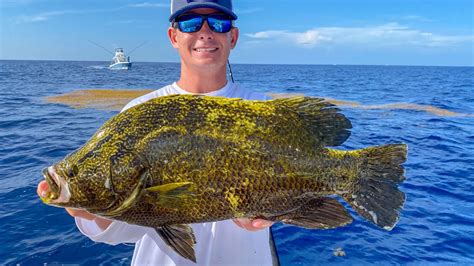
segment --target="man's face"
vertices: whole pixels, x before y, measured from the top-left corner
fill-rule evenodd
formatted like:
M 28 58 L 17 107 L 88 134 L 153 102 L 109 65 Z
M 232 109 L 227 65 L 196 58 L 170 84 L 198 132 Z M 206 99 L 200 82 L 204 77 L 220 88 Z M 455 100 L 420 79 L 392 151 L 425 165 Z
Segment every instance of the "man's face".
M 213 32 L 209 27 L 208 23 L 204 21 L 204 24 L 198 32 L 188 33 L 181 32 L 180 30 L 170 27 L 168 31 L 169 37 L 173 47 L 177 49 L 180 54 L 182 63 L 189 67 L 199 67 L 199 69 L 225 67 L 230 51 L 235 47 L 238 37 L 238 29 L 233 27 L 229 33 L 221 33 Z M 208 14 L 217 13 L 220 11 L 209 8 L 199 8 L 186 13 Z

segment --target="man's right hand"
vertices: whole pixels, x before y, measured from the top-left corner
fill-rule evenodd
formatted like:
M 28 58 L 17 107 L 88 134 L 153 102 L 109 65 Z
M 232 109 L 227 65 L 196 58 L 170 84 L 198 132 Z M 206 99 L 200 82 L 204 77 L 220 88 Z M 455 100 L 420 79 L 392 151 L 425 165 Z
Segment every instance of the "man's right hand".
M 112 222 L 113 221 L 100 217 L 99 217 L 88 212 L 83 210 L 70 208 L 66 208 L 66 210 L 71 216 L 85 219 L 93 221 L 95 221 L 98 226 L 103 230 L 106 230 Z M 37 189 L 37 194 L 40 196 L 48 195 L 47 194 L 49 190 L 49 187 L 46 181 L 44 180 L 43 180 L 38 184 Z
M 66 210 L 71 216 L 76 217 L 77 217 L 89 220 L 94 220 L 98 217 L 88 212 L 83 210 L 70 208 L 66 208 Z
M 93 221 L 104 231 L 109 227 L 112 222 L 113 221 L 100 217 L 99 217 L 88 212 L 83 210 L 70 208 L 66 208 L 66 210 L 71 216 L 76 217 L 77 217 Z

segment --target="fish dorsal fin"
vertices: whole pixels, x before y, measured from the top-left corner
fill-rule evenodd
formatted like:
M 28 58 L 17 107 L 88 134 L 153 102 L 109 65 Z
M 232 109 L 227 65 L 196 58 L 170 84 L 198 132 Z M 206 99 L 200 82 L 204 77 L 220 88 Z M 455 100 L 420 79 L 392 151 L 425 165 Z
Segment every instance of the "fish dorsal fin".
M 333 198 L 317 198 L 311 200 L 296 210 L 281 216 L 276 217 L 273 219 L 282 221 L 284 223 L 304 227 L 310 229 L 326 229 L 340 227 L 348 224 L 352 222 L 352 218 L 347 212 L 343 205 Z
M 196 258 L 194 248 L 194 246 L 196 243 L 195 237 L 192 228 L 188 225 L 170 225 L 161 227 L 155 229 L 158 234 L 169 247 L 170 247 L 176 252 L 183 257 L 192 261 L 196 263 Z
M 308 130 L 312 133 L 312 135 L 321 146 L 337 146 L 342 144 L 350 135 L 351 123 L 343 114 L 339 113 L 340 110 L 330 103 L 321 98 L 305 97 L 291 97 L 272 100 L 274 105 L 288 109 L 298 114 Z
M 195 191 L 195 184 L 191 182 L 177 182 L 175 183 L 170 183 L 147 188 L 145 189 L 151 197 L 154 203 L 158 204 L 164 207 L 173 208 L 180 206 L 183 202 L 187 200 L 192 199 L 196 196 Z

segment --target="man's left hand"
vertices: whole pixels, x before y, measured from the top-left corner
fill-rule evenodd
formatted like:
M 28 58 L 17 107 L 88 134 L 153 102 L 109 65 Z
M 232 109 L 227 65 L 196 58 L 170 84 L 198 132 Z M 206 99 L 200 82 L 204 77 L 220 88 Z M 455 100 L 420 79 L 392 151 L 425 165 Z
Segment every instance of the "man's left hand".
M 246 218 L 240 218 L 232 220 L 240 227 L 247 230 L 252 231 L 257 231 L 265 229 L 273 225 L 274 222 L 262 219 L 253 219 L 253 220 Z

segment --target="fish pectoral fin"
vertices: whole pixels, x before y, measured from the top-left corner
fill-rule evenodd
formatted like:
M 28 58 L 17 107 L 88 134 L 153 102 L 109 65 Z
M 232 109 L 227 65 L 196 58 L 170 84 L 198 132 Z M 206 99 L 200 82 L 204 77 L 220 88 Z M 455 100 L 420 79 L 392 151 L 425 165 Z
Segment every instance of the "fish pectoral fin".
M 168 246 L 172 248 L 176 252 L 183 257 L 192 261 L 196 263 L 196 258 L 194 248 L 194 246 L 196 243 L 195 237 L 192 228 L 188 225 L 169 225 L 167 226 L 159 227 L 155 229 L 158 234 Z
M 151 197 L 155 203 L 168 207 L 176 207 L 181 202 L 192 199 L 196 196 L 195 189 L 195 184 L 192 182 L 177 182 L 175 183 L 170 183 L 162 185 L 151 187 L 145 189 Z
M 176 182 L 174 183 L 170 183 L 162 185 L 151 187 L 146 188 L 147 191 L 152 192 L 156 192 L 164 195 L 177 196 L 182 196 L 187 195 L 194 192 L 194 183 L 192 182 Z
M 344 226 L 352 222 L 352 218 L 348 213 L 342 204 L 333 198 L 317 198 L 311 200 L 304 205 L 294 211 L 274 218 L 286 224 L 294 225 L 311 229 L 326 229 Z

